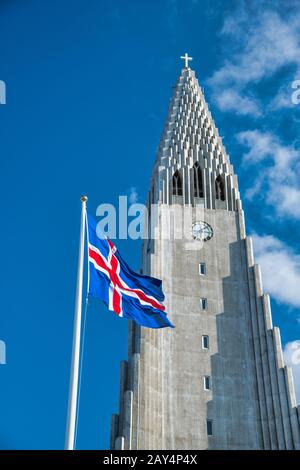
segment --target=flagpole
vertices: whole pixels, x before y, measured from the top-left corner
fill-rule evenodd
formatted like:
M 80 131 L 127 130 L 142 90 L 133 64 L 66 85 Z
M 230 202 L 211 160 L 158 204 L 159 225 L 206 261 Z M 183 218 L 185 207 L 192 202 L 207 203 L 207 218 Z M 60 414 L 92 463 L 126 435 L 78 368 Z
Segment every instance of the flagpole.
M 79 252 L 77 278 L 76 298 L 75 305 L 74 326 L 73 335 L 72 358 L 70 380 L 69 397 L 67 423 L 66 429 L 65 450 L 74 450 L 74 444 L 77 408 L 78 384 L 79 370 L 80 350 L 81 328 L 82 304 L 83 267 L 84 257 L 85 226 L 86 222 L 86 205 L 88 198 L 87 196 L 81 196 L 81 222 L 80 231 Z

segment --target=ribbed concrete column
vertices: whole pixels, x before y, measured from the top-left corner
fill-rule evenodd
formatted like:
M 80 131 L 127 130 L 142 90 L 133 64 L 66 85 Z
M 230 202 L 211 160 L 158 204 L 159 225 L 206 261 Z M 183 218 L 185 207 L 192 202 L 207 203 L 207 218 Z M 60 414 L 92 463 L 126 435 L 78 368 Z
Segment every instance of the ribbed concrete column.
M 278 448 L 282 450 L 285 449 L 285 441 L 283 425 L 283 418 L 281 409 L 279 384 L 277 374 L 277 369 L 274 346 L 272 318 L 271 316 L 270 297 L 265 293 L 262 297 L 262 301 L 266 331 L 266 335 L 268 355 L 271 384 L 273 404 L 275 419 L 276 430 L 277 434 Z
M 139 422 L 139 387 L 140 365 L 140 354 L 136 353 L 132 355 L 132 359 L 133 379 L 132 386 L 133 393 L 132 416 L 132 428 L 131 445 L 131 449 L 138 450 L 138 444 Z
M 119 425 L 119 416 L 116 414 L 112 414 L 111 418 L 110 437 L 110 449 L 113 450 L 115 449 L 115 445 L 116 439 L 118 435 Z
M 224 180 L 225 186 L 225 196 L 226 210 L 229 210 L 229 193 L 230 195 L 229 186 L 229 179 L 228 175 L 225 174 Z
M 212 209 L 216 209 L 216 194 L 215 187 L 216 173 L 215 171 L 211 171 L 210 174 L 210 183 L 212 199 L 211 202 L 211 207 Z
M 258 325 L 260 340 L 260 349 L 262 358 L 262 362 L 263 376 L 266 400 L 266 404 L 268 420 L 268 423 L 270 434 L 271 449 L 277 449 L 278 445 L 275 425 L 275 421 L 273 405 L 270 374 L 268 358 L 267 351 L 266 334 L 264 322 L 264 318 L 262 309 L 261 298 L 263 293 L 261 279 L 261 274 L 260 267 L 256 264 L 253 269 L 254 269 L 254 273 L 256 296 L 256 306 Z
M 275 352 L 275 356 L 277 368 L 277 375 L 278 381 L 281 410 L 283 422 L 283 426 L 285 439 L 285 446 L 287 450 L 293 449 L 293 442 L 292 438 L 290 420 L 287 395 L 285 380 L 284 371 L 284 364 L 281 345 L 280 332 L 278 328 L 274 326 L 273 331 L 273 335 Z
M 119 429 L 119 415 L 118 415 L 114 413 L 111 415 L 110 426 L 110 442 L 109 446 L 110 450 L 114 450 L 115 446 L 116 439 L 118 435 Z
M 245 239 L 246 235 L 245 221 L 244 217 L 244 213 L 241 209 L 239 212 L 238 210 L 238 219 L 239 223 L 240 237 L 241 239 Z
M 154 433 L 156 429 L 154 416 L 155 414 L 155 396 L 154 398 L 155 389 L 153 384 L 153 380 L 155 373 L 153 366 L 155 350 L 153 341 L 155 332 L 153 330 L 149 330 L 149 341 L 148 346 L 149 346 L 147 358 L 148 364 L 148 369 L 147 373 L 148 377 L 148 384 L 149 390 L 147 398 L 148 402 L 148 408 L 147 412 L 148 422 L 148 434 L 147 449 L 153 449 L 153 443 Z
M 124 396 L 127 384 L 127 361 L 122 361 L 120 367 L 120 385 L 119 406 L 119 436 L 123 436 L 123 429 L 124 409 Z
M 131 447 L 132 425 L 132 413 L 133 397 L 133 393 L 131 390 L 127 390 L 124 395 L 124 422 L 123 429 L 124 427 L 125 449 L 130 451 Z
M 254 270 L 253 266 L 254 264 L 254 258 L 253 254 L 252 241 L 251 237 L 246 237 L 245 241 L 247 256 L 247 262 L 249 267 L 248 272 L 249 296 L 250 302 L 251 318 L 253 341 L 257 380 L 258 393 L 260 414 L 261 418 L 262 434 L 263 437 L 264 449 L 270 449 L 270 435 L 268 423 L 268 419 L 266 409 L 266 399 L 264 382 L 263 377 L 263 373 L 261 351 L 260 338 L 257 315 L 256 314 Z
M 128 359 L 130 363 L 130 359 L 134 351 L 134 328 L 135 324 L 133 321 L 129 320 L 128 323 Z
M 191 197 L 192 189 L 193 185 L 192 185 L 190 176 L 191 172 L 189 168 L 187 167 L 186 167 L 183 175 L 184 179 L 184 204 L 188 204 L 187 205 L 191 204 Z
M 115 445 L 115 450 L 124 450 L 125 448 L 125 440 L 123 436 L 118 436 L 120 437 L 117 437 Z
M 233 180 L 232 175 L 228 175 L 227 180 L 227 185 L 228 189 L 227 193 L 228 203 L 228 209 L 231 210 L 235 210 L 234 206 L 233 197 Z
M 278 448 L 283 449 L 285 448 L 285 444 L 282 419 L 278 385 L 276 366 L 274 351 L 273 337 L 272 326 L 273 328 L 272 321 L 269 296 L 265 293 L 262 297 L 263 312 L 264 316 L 264 320 L 266 332 L 267 350 L 271 383 L 271 387 L 273 406 L 275 418 L 275 423 L 277 436 Z
M 290 420 L 291 424 L 293 441 L 294 449 L 299 449 L 300 445 L 300 440 L 299 423 L 297 414 L 296 401 L 295 393 L 294 389 L 292 372 L 290 367 L 285 366 L 284 369 L 286 382 L 288 402 L 289 406 L 290 414 Z
M 283 421 L 282 417 L 278 383 L 274 350 L 273 338 L 273 334 L 272 330 L 268 330 L 266 335 L 267 339 L 267 343 L 269 364 L 271 383 L 272 395 L 274 411 L 278 445 L 279 450 L 285 450 L 285 441 L 283 427 Z
M 205 167 L 203 165 L 202 170 L 202 177 L 204 201 L 204 207 L 207 208 L 207 170 L 203 168 Z
M 205 170 L 205 184 L 206 202 L 206 206 L 208 209 L 212 209 L 212 202 L 211 184 L 210 171 L 207 167 Z

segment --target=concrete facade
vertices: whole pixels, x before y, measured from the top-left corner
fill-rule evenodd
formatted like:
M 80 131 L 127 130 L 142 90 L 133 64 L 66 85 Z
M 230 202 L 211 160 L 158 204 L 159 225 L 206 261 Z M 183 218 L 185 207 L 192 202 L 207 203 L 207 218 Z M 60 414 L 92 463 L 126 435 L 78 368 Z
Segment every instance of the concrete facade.
M 260 269 L 254 262 L 251 238 L 247 237 L 237 180 L 194 73 L 190 68 L 183 68 L 172 98 L 151 181 L 148 204 L 158 204 L 158 210 L 149 209 L 149 228 L 152 222 L 152 238 L 143 243 L 142 264 L 143 272 L 162 279 L 166 302 L 166 310 L 176 329 L 151 330 L 129 323 L 128 361 L 121 362 L 120 401 L 119 414 L 112 416 L 110 449 L 300 449 L 300 429 L 291 370 L 284 366 L 279 329 L 273 327 L 269 297 L 263 291 Z M 214 232 L 212 238 L 206 241 L 195 239 L 192 232 L 192 224 L 199 221 L 208 223 Z M 195 190 L 195 162 L 201 168 L 202 191 Z M 174 189 L 174 173 L 179 174 L 181 188 Z M 199 264 L 205 264 L 205 273 L 200 275 Z M 183 227 L 186 236 L 179 235 Z M 221 181 L 222 192 L 216 181 Z

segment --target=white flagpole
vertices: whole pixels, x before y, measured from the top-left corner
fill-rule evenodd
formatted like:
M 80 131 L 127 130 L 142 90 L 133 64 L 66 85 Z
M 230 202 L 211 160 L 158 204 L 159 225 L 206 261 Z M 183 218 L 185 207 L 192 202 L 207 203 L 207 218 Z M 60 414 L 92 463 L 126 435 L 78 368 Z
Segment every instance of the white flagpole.
M 76 296 L 74 325 L 73 336 L 72 357 L 69 394 L 68 412 L 66 432 L 65 449 L 68 450 L 74 450 L 74 443 L 77 408 L 78 384 L 80 351 L 81 327 L 82 305 L 83 264 L 84 260 L 85 223 L 86 225 L 86 204 L 88 197 L 82 195 L 80 199 L 82 204 L 79 249 Z

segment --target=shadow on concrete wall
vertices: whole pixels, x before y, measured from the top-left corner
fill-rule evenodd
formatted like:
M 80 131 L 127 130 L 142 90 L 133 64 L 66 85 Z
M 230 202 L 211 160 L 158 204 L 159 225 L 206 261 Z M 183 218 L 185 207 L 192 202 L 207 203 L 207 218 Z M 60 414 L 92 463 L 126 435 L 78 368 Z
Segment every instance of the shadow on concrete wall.
M 207 418 L 213 420 L 213 436 L 208 437 L 208 449 L 262 449 L 262 436 L 259 416 L 257 382 L 256 380 L 255 361 L 250 310 L 250 297 L 247 276 L 245 245 L 243 240 L 230 244 L 230 276 L 223 278 L 222 284 L 224 304 L 224 311 L 216 315 L 217 353 L 211 356 L 212 396 L 212 400 L 207 403 Z

